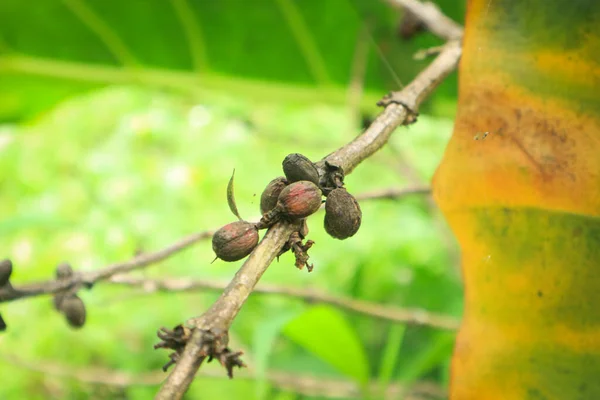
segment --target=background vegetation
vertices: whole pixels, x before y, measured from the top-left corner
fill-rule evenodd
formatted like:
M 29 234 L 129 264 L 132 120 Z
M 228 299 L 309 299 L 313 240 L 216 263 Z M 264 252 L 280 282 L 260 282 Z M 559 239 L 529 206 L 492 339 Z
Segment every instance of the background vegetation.
M 0 256 L 14 260 L 13 284 L 52 277 L 56 265 L 65 259 L 78 269 L 92 269 L 132 257 L 138 251 L 158 249 L 189 233 L 218 227 L 233 220 L 225 202 L 225 188 L 232 169 L 236 168 L 236 198 L 243 217 L 257 218 L 259 194 L 270 179 L 281 174 L 280 163 L 287 153 L 300 152 L 315 160 L 352 139 L 362 128 L 362 120 L 373 116 L 377 97 L 409 81 L 428 61 L 413 61 L 414 51 L 440 43 L 426 33 L 407 43 L 397 36 L 402 13 L 385 3 L 362 0 L 261 1 L 251 6 L 243 1 L 106 1 L 44 0 L 34 6 L 15 0 L 0 3 Z M 85 328 L 73 332 L 45 297 L 1 305 L 0 309 L 10 328 L 0 336 L 0 377 L 0 398 L 109 398 L 144 399 L 152 397 L 160 380 L 137 385 L 135 377 L 155 372 L 165 363 L 167 352 L 152 350 L 158 326 L 173 326 L 206 309 L 217 292 L 153 293 L 103 283 L 82 295 L 89 311 Z M 245 349 L 253 379 L 198 378 L 189 391 L 189 398 L 294 399 L 301 395 L 270 384 L 266 371 L 345 379 L 361 385 L 370 382 L 407 384 L 427 379 L 445 388 L 454 333 L 426 327 L 404 326 L 280 296 L 253 295 L 232 327 L 233 347 Z M 453 239 L 426 197 L 412 196 L 398 201 L 372 200 L 362 202 L 363 224 L 357 236 L 342 242 L 326 236 L 319 216 L 309 220 L 310 236 L 316 243 L 310 253 L 316 269 L 310 274 L 294 269 L 292 255 L 285 255 L 269 269 L 261 282 L 292 287 L 316 288 L 332 294 L 459 316 L 461 311 L 461 288 Z M 429 182 L 452 130 L 457 80 L 452 76 L 425 106 L 417 124 L 399 130 L 386 148 L 363 164 L 346 181 L 352 193 Z M 155 278 L 171 277 L 226 281 L 240 265 L 213 261 L 209 240 L 137 275 Z M 68 370 L 128 372 L 130 380 L 122 385 L 89 384 L 59 372 Z M 439 1 L 444 12 L 460 22 L 465 8 L 463 2 Z M 209 363 L 202 371 L 224 375 L 220 367 Z M 382 398 L 380 393 L 372 390 L 361 397 Z M 330 351 L 345 342 L 342 353 Z

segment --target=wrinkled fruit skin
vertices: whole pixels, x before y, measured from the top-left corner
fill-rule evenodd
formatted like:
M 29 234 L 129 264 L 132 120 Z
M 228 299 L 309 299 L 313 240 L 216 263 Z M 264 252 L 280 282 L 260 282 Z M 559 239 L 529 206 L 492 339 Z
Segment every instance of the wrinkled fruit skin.
M 282 164 L 283 170 L 286 177 L 290 184 L 291 183 L 301 181 L 309 181 L 317 185 L 319 184 L 319 177 L 317 169 L 311 161 L 306 157 L 297 153 L 287 155 Z
M 10 260 L 6 259 L 1 261 L 0 262 L 0 287 L 2 287 L 7 284 L 9 280 L 12 273 L 12 263 Z
M 86 311 L 85 306 L 82 300 L 76 295 L 72 295 L 64 299 L 60 305 L 61 310 L 64 314 L 70 326 L 75 328 L 79 328 L 83 326 L 86 320 Z
M 339 188 L 332 191 L 328 196 L 326 200 L 324 226 L 327 233 L 333 237 L 342 240 L 350 237 L 356 234 L 361 224 L 362 212 L 356 199 L 343 188 Z
M 212 240 L 212 248 L 218 258 L 228 262 L 238 261 L 251 253 L 258 243 L 259 239 L 258 232 L 254 224 L 244 221 L 237 221 L 224 226 L 214 233 Z
M 309 181 L 300 181 L 291 184 L 284 188 L 279 197 L 278 202 L 278 206 L 282 211 L 284 215 L 292 219 L 298 219 L 305 218 L 319 210 L 321 203 L 322 192 L 317 185 Z
M 267 186 L 261 195 L 260 204 L 260 208 L 262 215 L 273 209 L 277 204 L 278 199 L 281 192 L 286 186 L 288 181 L 283 177 L 279 177 L 272 180 Z

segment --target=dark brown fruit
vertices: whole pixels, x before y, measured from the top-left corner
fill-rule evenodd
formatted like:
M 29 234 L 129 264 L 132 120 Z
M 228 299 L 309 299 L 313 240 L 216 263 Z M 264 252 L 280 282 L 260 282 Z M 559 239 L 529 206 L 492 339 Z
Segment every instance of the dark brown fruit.
M 79 328 L 83 326 L 86 320 L 86 309 L 84 304 L 82 300 L 76 295 L 72 295 L 64 299 L 60 305 L 61 310 L 64 314 L 66 318 L 69 325 L 75 328 Z
M 294 219 L 298 219 L 305 218 L 319 210 L 321 203 L 322 192 L 315 184 L 309 181 L 298 181 L 300 182 L 295 182 L 285 187 L 279 197 L 277 206 L 285 216 Z
M 0 287 L 2 287 L 8 283 L 11 275 L 12 273 L 12 263 L 9 259 L 5 259 L 5 260 L 0 261 Z
M 279 177 L 272 180 L 267 186 L 261 195 L 260 204 L 261 213 L 264 214 L 273 209 L 277 204 L 278 198 L 281 192 L 287 184 L 287 180 L 283 177 Z
M 289 183 L 301 181 L 309 181 L 317 185 L 319 184 L 319 177 L 318 172 L 314 164 L 306 157 L 301 154 L 293 153 L 286 156 L 282 163 L 284 173 Z
M 244 221 L 237 221 L 224 226 L 214 233 L 212 240 L 212 247 L 217 257 L 225 261 L 231 262 L 242 259 L 251 253 L 258 243 L 259 237 L 258 232 L 254 224 Z
M 350 237 L 356 234 L 361 224 L 362 212 L 356 199 L 343 188 L 339 188 L 332 191 L 328 196 L 326 200 L 324 226 L 327 233 L 333 237 L 342 240 Z

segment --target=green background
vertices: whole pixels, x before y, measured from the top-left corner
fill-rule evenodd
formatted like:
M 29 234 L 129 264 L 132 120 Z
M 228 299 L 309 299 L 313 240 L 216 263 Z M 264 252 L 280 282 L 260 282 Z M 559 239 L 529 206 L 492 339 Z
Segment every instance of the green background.
M 301 152 L 315 161 L 352 139 L 362 129 L 361 121 L 374 117 L 378 97 L 407 83 L 430 61 L 413 61 L 415 51 L 441 42 L 427 33 L 405 42 L 397 34 L 402 13 L 383 1 L 352 0 L 190 1 L 39 0 L 34 3 L 4 0 L 0 5 L 0 257 L 10 257 L 16 266 L 11 280 L 14 285 L 53 277 L 55 266 L 64 259 L 83 271 L 130 258 L 137 252 L 157 250 L 192 232 L 218 227 L 234 220 L 226 205 L 226 186 L 232 170 L 236 168 L 236 199 L 243 218 L 258 218 L 258 198 L 269 180 L 281 174 L 281 161 L 288 153 Z M 88 320 L 83 330 L 72 331 L 45 296 L 0 305 L 8 330 L 0 335 L 0 399 L 103 398 L 146 399 L 156 394 L 168 352 L 152 350 L 159 326 L 173 326 L 203 312 L 219 296 L 217 292 L 144 293 L 143 289 L 102 284 L 80 293 L 88 309 Z M 218 364 L 204 365 L 201 372 L 212 376 L 199 378 L 190 389 L 188 398 L 310 399 L 335 397 L 335 385 L 329 394 L 303 395 L 272 380 L 273 374 L 343 380 L 363 387 L 366 382 L 375 383 L 375 389 L 359 391 L 353 398 L 382 398 L 380 387 L 426 381 L 445 388 L 454 333 L 425 327 L 407 327 L 283 296 L 253 295 L 232 326 L 232 347 L 244 349 L 249 371 L 240 371 L 240 379 L 228 380 Z M 357 236 L 342 242 L 325 235 L 321 212 L 309 219 L 310 238 L 316 242 L 310 253 L 315 269 L 311 274 L 294 269 L 292 255 L 286 254 L 268 270 L 261 282 L 289 287 L 302 287 L 398 307 L 418 308 L 449 315 L 461 315 L 461 291 L 455 245 L 439 216 L 423 195 L 397 200 L 362 201 L 363 223 Z M 389 145 L 361 165 L 345 182 L 354 195 L 374 190 L 429 182 L 451 132 L 456 100 L 456 78 L 453 74 L 424 106 L 418 123 L 398 130 Z M 212 262 L 211 241 L 205 241 L 178 255 L 133 275 L 137 277 L 199 279 L 224 282 L 231 278 L 241 263 Z M 440 0 L 443 11 L 460 22 L 464 13 L 464 3 Z M 125 384 L 88 383 L 81 374 L 101 379 L 127 373 Z M 352 73 L 363 65 L 366 74 Z

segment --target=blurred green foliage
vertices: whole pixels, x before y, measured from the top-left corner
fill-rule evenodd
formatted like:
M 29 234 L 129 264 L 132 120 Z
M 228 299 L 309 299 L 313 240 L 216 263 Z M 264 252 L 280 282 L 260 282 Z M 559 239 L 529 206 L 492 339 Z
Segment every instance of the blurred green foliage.
M 0 257 L 10 257 L 15 264 L 13 284 L 50 278 L 57 264 L 65 259 L 85 271 L 132 257 L 137 250 L 156 250 L 191 232 L 215 228 L 234 220 L 226 205 L 226 186 L 232 170 L 236 168 L 236 199 L 241 215 L 249 220 L 258 218 L 260 193 L 269 180 L 281 174 L 280 161 L 290 152 L 301 152 L 315 161 L 360 133 L 358 111 L 346 99 L 355 50 L 364 24 L 369 48 L 361 107 L 370 116 L 378 96 L 396 87 L 387 62 L 405 84 L 427 63 L 410 59 L 415 50 L 439 42 L 426 34 L 407 44 L 396 37 L 400 11 L 392 11 L 386 3 L 362 0 L 300 1 L 185 1 L 41 0 L 34 6 L 15 0 L 0 2 L 0 179 Z M 232 347 L 247 349 L 246 361 L 260 379 L 232 381 L 199 377 L 190 390 L 188 398 L 293 399 L 301 397 L 271 385 L 266 374 L 271 370 L 364 382 L 408 383 L 424 379 L 446 385 L 453 334 L 426 327 L 403 326 L 279 296 L 253 295 L 232 327 Z M 81 331 L 71 331 L 46 296 L 0 305 L 9 330 L 0 335 L 0 370 L 2 399 L 95 398 L 148 399 L 156 393 L 157 385 L 133 385 L 122 388 L 88 384 L 54 374 L 37 372 L 14 363 L 10 356 L 43 366 L 46 361 L 82 369 L 99 367 L 138 375 L 158 370 L 168 360 L 166 351 L 152 351 L 157 327 L 175 325 L 204 311 L 219 293 L 203 292 L 144 294 L 143 290 L 101 284 L 81 294 L 88 308 L 88 321 Z M 292 255 L 284 255 L 262 277 L 265 283 L 308 288 L 403 307 L 417 307 L 458 317 L 461 309 L 461 285 L 446 231 L 423 197 L 410 197 L 400 200 L 362 201 L 363 224 L 357 236 L 342 242 L 325 235 L 321 213 L 310 218 L 311 259 L 316 269 L 310 274 L 294 269 Z M 418 123 L 398 130 L 386 147 L 361 165 L 345 182 L 352 194 L 430 180 L 451 132 L 455 100 L 455 81 L 449 80 L 425 107 Z M 241 263 L 214 262 L 209 240 L 134 275 L 228 281 Z M 444 11 L 459 21 L 465 6 L 449 1 L 440 2 Z M 202 368 L 220 374 L 221 368 L 213 363 Z M 378 393 L 365 393 L 364 398 L 378 398 Z M 407 164 L 415 177 L 407 177 Z
M 34 8 L 19 0 L 2 0 L 0 7 L 0 119 L 15 121 L 35 115 L 71 94 L 101 86 L 134 81 L 150 86 L 193 94 L 204 99 L 212 97 L 214 90 L 258 98 L 313 102 L 318 101 L 345 102 L 348 83 L 358 75 L 366 90 L 362 105 L 371 110 L 378 96 L 407 83 L 426 65 L 427 61 L 413 61 L 412 56 L 417 50 L 439 44 L 440 40 L 427 33 L 408 41 L 399 40 L 398 28 L 403 13 L 381 0 L 257 0 L 250 2 L 239 0 L 133 0 L 125 2 L 114 0 L 37 0 Z M 422 111 L 452 115 L 452 99 L 456 92 L 456 80 L 454 75 L 439 88 L 436 101 L 427 104 Z M 438 0 L 439 4 L 449 16 L 462 21 L 465 6 L 462 1 Z

